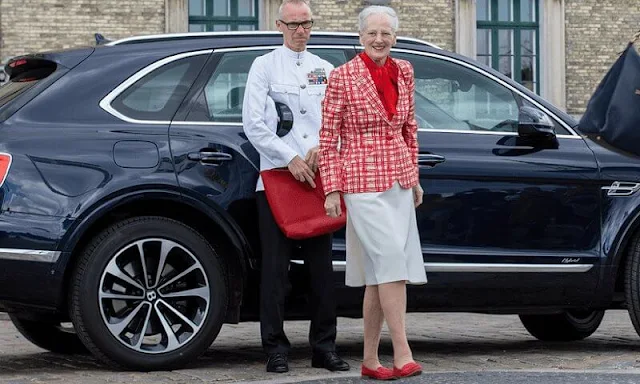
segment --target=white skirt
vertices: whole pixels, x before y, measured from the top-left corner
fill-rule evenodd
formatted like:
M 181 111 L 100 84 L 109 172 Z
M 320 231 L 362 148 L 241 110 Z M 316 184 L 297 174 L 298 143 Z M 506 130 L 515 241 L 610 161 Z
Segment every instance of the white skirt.
M 379 284 L 404 280 L 411 284 L 423 284 L 427 282 L 416 219 L 412 189 L 403 189 L 396 181 L 390 190 L 382 192 L 345 194 L 344 198 L 347 211 L 346 238 L 346 285 L 354 287 Z

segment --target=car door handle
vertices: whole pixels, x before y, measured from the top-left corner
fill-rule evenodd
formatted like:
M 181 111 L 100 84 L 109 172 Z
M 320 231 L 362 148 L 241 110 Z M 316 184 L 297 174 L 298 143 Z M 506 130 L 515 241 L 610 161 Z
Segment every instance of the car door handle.
M 425 153 L 421 153 L 419 154 L 418 155 L 418 164 L 419 166 L 428 167 L 432 167 L 438 164 L 445 162 L 445 157 L 440 155 Z
M 214 151 L 199 151 L 201 152 L 188 153 L 188 160 L 198 161 L 205 164 L 218 165 L 223 162 L 233 160 L 233 155 L 224 152 Z

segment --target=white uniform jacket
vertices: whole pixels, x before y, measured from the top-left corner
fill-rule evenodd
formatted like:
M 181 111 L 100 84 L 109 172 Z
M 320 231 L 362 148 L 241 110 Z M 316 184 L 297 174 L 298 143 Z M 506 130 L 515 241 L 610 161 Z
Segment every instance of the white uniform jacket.
M 319 144 L 319 131 L 321 123 L 321 103 L 324 96 L 328 77 L 334 66 L 325 60 L 307 51 L 295 52 L 283 45 L 269 53 L 256 58 L 249 72 L 244 95 L 242 117 L 244 131 L 251 143 L 260 154 L 260 170 L 284 167 L 297 155 L 304 159 L 308 151 Z M 268 95 L 276 102 L 281 102 L 287 105 L 293 113 L 294 123 L 290 132 L 282 138 L 277 136 L 275 124 L 268 122 L 267 112 L 268 108 L 267 99 Z M 265 190 L 260 177 L 255 191 Z

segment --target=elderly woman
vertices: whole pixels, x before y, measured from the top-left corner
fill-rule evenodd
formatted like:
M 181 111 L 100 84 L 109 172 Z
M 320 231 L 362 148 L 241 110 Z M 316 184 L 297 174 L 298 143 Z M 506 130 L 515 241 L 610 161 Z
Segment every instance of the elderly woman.
M 365 51 L 331 73 L 323 103 L 323 119 L 320 133 L 319 168 L 326 196 L 325 207 L 328 216 L 335 217 L 340 215 L 342 196 L 347 208 L 346 241 L 347 245 L 346 284 L 350 286 L 366 286 L 363 305 L 364 331 L 364 354 L 361 376 L 377 379 L 390 379 L 421 374 L 422 368 L 413 359 L 405 332 L 406 284 L 423 284 L 427 281 L 424 268 L 414 208 L 422 203 L 423 191 L 419 185 L 417 161 L 417 125 L 414 115 L 414 83 L 413 68 L 409 62 L 389 57 L 391 48 L 395 43 L 398 19 L 393 9 L 381 6 L 369 6 L 359 14 L 360 41 Z M 393 369 L 383 367 L 379 362 L 378 349 L 382 326 L 385 319 L 389 328 L 394 350 Z

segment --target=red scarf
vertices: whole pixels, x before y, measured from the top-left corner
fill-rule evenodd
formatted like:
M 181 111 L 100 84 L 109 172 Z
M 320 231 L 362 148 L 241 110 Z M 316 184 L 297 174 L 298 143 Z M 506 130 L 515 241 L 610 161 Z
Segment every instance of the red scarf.
M 396 108 L 398 97 L 398 90 L 397 86 L 398 80 L 398 68 L 391 58 L 392 57 L 387 57 L 384 65 L 379 66 L 363 51 L 359 56 L 363 59 L 371 75 L 381 101 L 388 114 L 388 118 L 391 119 L 397 112 Z

